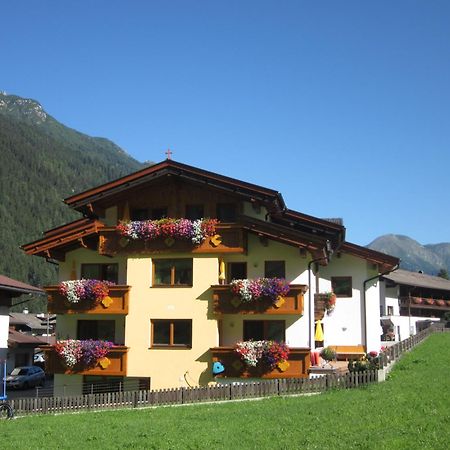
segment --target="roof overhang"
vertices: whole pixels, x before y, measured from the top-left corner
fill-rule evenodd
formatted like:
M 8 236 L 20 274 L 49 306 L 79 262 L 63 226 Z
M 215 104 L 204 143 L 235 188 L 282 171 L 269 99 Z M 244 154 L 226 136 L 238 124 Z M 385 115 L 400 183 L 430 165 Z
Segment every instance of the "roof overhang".
M 348 242 L 343 242 L 339 249 L 341 252 L 355 256 L 367 260 L 367 261 L 377 265 L 381 273 L 387 272 L 394 269 L 400 262 L 399 258 L 389 255 L 364 247 Z
M 110 198 L 124 191 L 150 183 L 163 177 L 174 176 L 193 183 L 200 184 L 218 189 L 224 191 L 229 192 L 252 201 L 258 201 L 270 205 L 270 209 L 280 211 L 285 209 L 285 203 L 280 193 L 274 190 L 197 168 L 171 160 L 166 160 L 126 176 L 67 198 L 64 200 L 67 205 L 87 215 L 92 214 L 93 208 L 93 204 Z
M 48 231 L 47 231 L 42 239 L 26 244 L 21 247 L 27 254 L 40 256 L 61 261 L 65 260 L 65 252 L 71 249 L 82 247 L 86 247 L 95 250 L 98 237 L 97 231 L 105 225 L 101 222 L 96 220 L 86 219 L 81 219 Z

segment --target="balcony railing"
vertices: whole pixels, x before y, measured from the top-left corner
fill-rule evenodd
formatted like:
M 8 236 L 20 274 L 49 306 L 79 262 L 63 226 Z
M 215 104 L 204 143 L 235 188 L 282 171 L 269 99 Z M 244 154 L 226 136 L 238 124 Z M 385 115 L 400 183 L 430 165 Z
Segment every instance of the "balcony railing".
M 450 300 L 436 299 L 425 297 L 412 297 L 404 296 L 399 298 L 401 307 L 412 308 L 428 309 L 432 309 L 446 311 L 450 311 Z
M 290 285 L 290 290 L 288 294 L 274 303 L 271 299 L 267 298 L 250 302 L 242 302 L 231 290 L 230 285 L 216 285 L 212 286 L 213 292 L 213 310 L 215 314 L 256 314 L 285 315 L 303 315 L 304 305 L 304 294 L 307 290 L 307 285 Z
M 215 236 L 206 238 L 202 244 L 196 246 L 188 241 L 182 240 L 165 239 L 161 238 L 153 240 L 133 240 L 122 236 L 117 232 L 115 227 L 106 227 L 99 230 L 99 252 L 101 255 L 114 256 L 120 254 L 137 254 L 183 252 L 198 253 L 245 253 L 247 245 L 242 226 L 234 224 L 220 224 L 216 226 L 217 235 Z
M 92 375 L 117 376 L 126 376 L 127 372 L 127 357 L 128 347 L 122 346 L 114 346 L 108 353 L 105 358 L 97 363 L 94 367 L 87 368 L 80 363 L 70 369 L 65 366 L 60 356 L 58 355 L 53 346 L 42 346 L 41 348 L 45 353 L 45 365 L 47 373 L 56 374 L 69 374 Z
M 288 360 L 288 364 L 281 368 L 277 367 L 271 370 L 267 371 L 259 367 L 249 367 L 243 363 L 238 354 L 235 352 L 233 347 L 216 347 L 210 349 L 212 354 L 212 362 L 220 362 L 224 367 L 224 372 L 216 376 L 227 378 L 263 378 L 267 379 L 276 378 L 307 378 L 310 365 L 310 348 L 290 348 L 290 352 Z
M 49 286 L 45 287 L 48 297 L 48 312 L 52 314 L 78 314 L 82 313 L 89 314 L 120 314 L 124 315 L 128 314 L 128 303 L 130 286 L 122 285 L 109 286 L 109 296 L 102 301 L 93 303 L 81 301 L 77 303 L 70 303 L 64 296 L 59 293 L 59 286 Z

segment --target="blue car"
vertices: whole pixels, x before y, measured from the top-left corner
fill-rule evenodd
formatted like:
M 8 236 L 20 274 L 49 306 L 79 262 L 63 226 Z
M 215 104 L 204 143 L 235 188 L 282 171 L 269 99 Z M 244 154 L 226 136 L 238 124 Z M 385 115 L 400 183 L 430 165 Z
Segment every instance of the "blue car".
M 15 367 L 9 376 L 6 377 L 6 384 L 7 388 L 18 389 L 26 389 L 37 386 L 43 386 L 45 382 L 45 373 L 40 367 L 34 366 Z

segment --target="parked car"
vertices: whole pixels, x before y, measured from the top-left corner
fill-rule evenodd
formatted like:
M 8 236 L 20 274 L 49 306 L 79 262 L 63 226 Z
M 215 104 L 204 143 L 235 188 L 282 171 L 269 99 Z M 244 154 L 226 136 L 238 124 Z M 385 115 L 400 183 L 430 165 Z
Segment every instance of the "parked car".
M 15 367 L 9 376 L 6 377 L 6 384 L 7 388 L 20 389 L 26 389 L 32 387 L 38 386 L 43 386 L 45 382 L 45 373 L 40 367 L 34 366 Z

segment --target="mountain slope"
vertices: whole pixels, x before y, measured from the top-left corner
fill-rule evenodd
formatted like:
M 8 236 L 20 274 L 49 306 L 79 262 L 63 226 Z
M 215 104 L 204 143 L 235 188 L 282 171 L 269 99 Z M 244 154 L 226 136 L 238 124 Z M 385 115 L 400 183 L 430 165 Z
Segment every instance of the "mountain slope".
M 416 241 L 406 236 L 389 234 L 377 238 L 366 247 L 401 258 L 400 266 L 406 270 L 417 271 L 421 270 L 425 273 L 432 275 L 436 275 L 440 269 L 445 268 L 450 272 L 450 243 L 423 245 Z
M 106 139 L 90 137 L 62 125 L 44 111 L 40 104 L 32 100 L 0 93 L 0 236 L 0 273 L 36 285 L 40 285 L 55 282 L 55 268 L 40 258 L 27 256 L 19 249 L 20 245 L 38 239 L 43 231 L 80 217 L 62 203 L 62 199 L 75 193 L 119 177 L 144 167 L 112 142 Z

